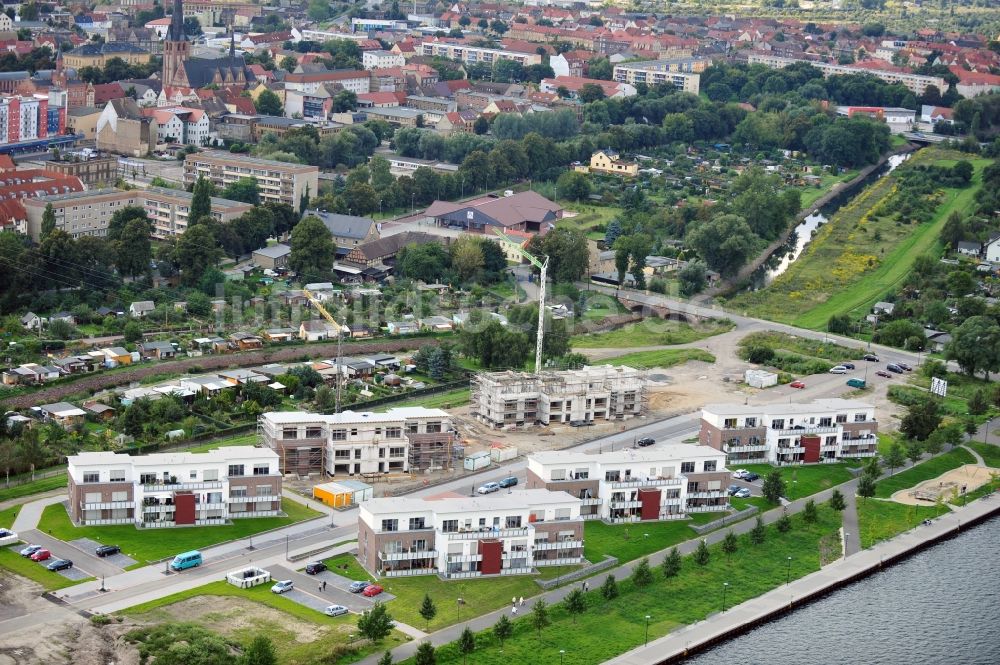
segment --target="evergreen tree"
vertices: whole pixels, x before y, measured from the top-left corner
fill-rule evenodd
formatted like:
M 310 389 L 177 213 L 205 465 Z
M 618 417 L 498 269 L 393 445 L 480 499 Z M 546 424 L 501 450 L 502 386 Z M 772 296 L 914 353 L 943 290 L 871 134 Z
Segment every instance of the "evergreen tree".
M 642 588 L 650 585 L 653 581 L 653 575 L 650 567 L 648 558 L 645 558 L 639 562 L 633 570 L 631 577 L 634 585 L 638 588 Z
M 429 628 L 429 622 L 434 619 L 437 613 L 436 605 L 428 594 L 425 593 L 419 612 L 420 616 L 425 619 L 425 627 Z
M 699 544 L 693 556 L 695 562 L 699 565 L 704 566 L 708 564 L 710 560 L 710 552 L 708 548 L 706 540 L 702 539 Z
M 605 600 L 611 600 L 617 597 L 619 592 L 618 591 L 616 579 L 613 575 L 608 575 L 601 588 L 601 593 Z
M 782 533 L 786 533 L 791 529 L 792 525 L 791 520 L 787 513 L 788 512 L 783 512 L 782 517 L 777 520 L 776 525 L 777 529 Z
M 377 665 L 393 665 L 393 661 L 392 657 L 391 652 L 387 650 L 379 660 Z
M 622 229 L 621 224 L 618 218 L 613 218 L 608 224 L 605 233 L 605 238 L 604 240 L 605 248 L 611 248 L 617 239 L 622 233 Z
M 474 652 L 476 644 L 475 636 L 469 627 L 467 625 L 462 632 L 458 641 L 459 652 L 463 654 L 463 663 L 467 663 L 468 655 L 473 652 Z
M 663 561 L 661 565 L 661 570 L 665 578 L 668 579 L 675 577 L 679 574 L 682 564 L 682 559 L 677 547 L 673 547 Z
M 803 520 L 809 523 L 813 523 L 817 521 L 818 517 L 818 512 L 816 504 L 813 499 L 809 499 L 806 503 L 803 510 Z
M 724 538 L 722 542 L 722 549 L 730 558 L 738 549 L 738 541 L 735 534 L 731 531 L 729 531 Z
M 436 665 L 437 661 L 434 647 L 430 643 L 425 641 L 420 644 L 417 649 L 414 660 L 416 665 Z
M 846 503 L 844 495 L 837 489 L 833 489 L 829 503 L 830 507 L 837 511 L 843 511 L 846 507 Z
M 766 529 L 760 516 L 758 516 L 755 521 L 755 525 L 750 532 L 749 536 L 752 544 L 757 545 L 763 544 L 766 538 Z
M 200 176 L 194 185 L 192 193 L 192 198 L 188 216 L 188 226 L 204 222 L 206 217 L 211 219 L 211 198 L 214 194 L 215 187 L 211 180 Z
M 586 596 L 580 588 L 576 588 L 568 594 L 564 600 L 566 611 L 572 615 L 574 624 L 576 623 L 577 615 L 582 614 L 586 609 Z
M 513 626 L 506 614 L 502 614 L 500 618 L 494 626 L 492 631 L 500 644 L 501 650 L 503 647 L 503 643 L 513 634 Z

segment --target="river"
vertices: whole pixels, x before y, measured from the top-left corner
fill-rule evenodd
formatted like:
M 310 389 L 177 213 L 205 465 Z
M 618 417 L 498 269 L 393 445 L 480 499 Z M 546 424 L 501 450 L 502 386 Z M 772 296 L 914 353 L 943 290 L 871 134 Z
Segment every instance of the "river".
M 751 276 L 752 288 L 757 289 L 766 286 L 778 276 L 785 272 L 788 268 L 801 254 L 810 241 L 816 229 L 821 225 L 826 223 L 833 214 L 863 188 L 890 173 L 910 156 L 910 153 L 891 155 L 883 166 L 872 173 L 861 182 L 837 195 L 823 207 L 804 218 L 794 230 L 787 243 L 775 251 L 767 261 Z
M 990 665 L 1000 662 L 1000 578 L 994 566 L 1000 537 L 1000 518 L 994 518 L 953 538 L 937 544 L 896 565 L 839 590 L 819 600 L 685 661 L 686 665 L 812 665 L 868 664 L 889 665 Z

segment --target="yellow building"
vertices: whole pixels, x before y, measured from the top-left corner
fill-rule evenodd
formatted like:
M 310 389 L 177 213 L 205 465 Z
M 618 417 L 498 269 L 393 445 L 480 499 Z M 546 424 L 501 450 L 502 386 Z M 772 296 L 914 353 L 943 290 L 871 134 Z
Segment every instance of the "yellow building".
M 316 485 L 313 489 L 313 498 L 333 508 L 349 508 L 363 501 L 373 498 L 373 486 L 358 481 L 350 480 L 342 480 Z
M 598 151 L 592 155 L 589 166 L 580 164 L 575 167 L 576 171 L 583 173 L 595 172 L 608 173 L 629 176 L 636 176 L 638 172 L 638 164 L 631 162 L 624 162 L 619 159 L 620 155 L 614 151 L 609 149 Z
M 113 42 L 101 44 L 88 43 L 80 46 L 64 54 L 64 66 L 77 69 L 89 66 L 103 68 L 112 58 L 118 58 L 131 65 L 149 63 L 153 55 L 148 51 L 128 43 Z

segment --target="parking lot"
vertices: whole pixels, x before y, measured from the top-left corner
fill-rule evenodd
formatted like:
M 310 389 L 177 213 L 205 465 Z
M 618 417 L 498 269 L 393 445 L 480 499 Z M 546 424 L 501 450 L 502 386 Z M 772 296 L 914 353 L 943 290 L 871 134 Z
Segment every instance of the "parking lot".
M 122 553 L 119 553 L 114 555 L 103 557 L 102 560 L 123 569 L 129 566 L 136 564 L 136 560 Z M 82 538 L 68 542 L 72 545 L 85 552 L 93 553 L 103 544 L 86 538 Z
M 282 566 L 270 566 L 269 570 L 274 580 L 292 580 L 295 586 L 294 590 L 283 595 L 304 605 L 320 610 L 330 604 L 337 604 L 345 606 L 352 612 L 359 613 L 370 608 L 374 602 L 388 602 L 396 597 L 385 592 L 372 598 L 350 592 L 347 588 L 352 581 L 329 571 L 324 571 L 314 575 L 307 575 L 300 571 L 294 571 Z M 320 585 L 324 580 L 327 584 L 326 589 L 321 592 Z
M 63 576 L 67 579 L 74 581 L 82 580 L 93 576 L 88 573 L 76 567 L 74 561 L 74 566 L 70 568 L 58 571 L 48 571 L 50 574 Z M 52 556 L 48 559 L 36 563 L 39 567 L 44 568 L 50 563 L 60 558 L 72 558 L 68 557 L 61 557 L 57 552 L 53 552 Z M 20 556 L 20 551 L 29 545 L 26 543 L 19 543 L 8 547 L 11 551 Z

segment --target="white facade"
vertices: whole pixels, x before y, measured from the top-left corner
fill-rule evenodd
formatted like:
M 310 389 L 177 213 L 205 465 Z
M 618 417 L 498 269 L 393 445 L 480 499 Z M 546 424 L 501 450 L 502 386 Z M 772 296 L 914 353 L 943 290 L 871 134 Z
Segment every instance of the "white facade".
M 1000 262 L 1000 235 L 987 243 L 985 254 L 986 261 L 996 264 Z
M 946 90 L 948 86 L 942 78 L 888 70 L 881 70 L 865 69 L 842 65 L 783 57 L 774 55 L 764 52 L 751 52 L 748 56 L 748 64 L 761 64 L 773 68 L 783 68 L 793 63 L 802 62 L 812 65 L 821 71 L 825 77 L 833 75 L 845 75 L 870 74 L 890 84 L 901 83 L 916 95 L 923 95 L 928 85 L 934 85 L 940 90 Z
M 498 60 L 512 60 L 526 66 L 537 64 L 541 64 L 541 56 L 536 53 L 527 53 L 504 50 L 470 46 L 463 43 L 456 44 L 444 42 L 427 41 L 417 46 L 417 51 L 420 55 L 441 57 L 460 61 L 470 65 L 480 63 L 491 65 Z
M 368 51 L 363 52 L 362 64 L 365 70 L 394 67 L 402 67 L 405 63 L 405 59 L 402 55 L 382 50 Z

